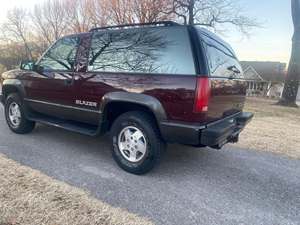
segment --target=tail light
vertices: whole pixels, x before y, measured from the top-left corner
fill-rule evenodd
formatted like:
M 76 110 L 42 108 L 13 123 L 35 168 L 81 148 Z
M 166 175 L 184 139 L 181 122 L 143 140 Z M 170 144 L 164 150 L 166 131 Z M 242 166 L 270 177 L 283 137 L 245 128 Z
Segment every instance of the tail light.
M 211 86 L 210 81 L 208 77 L 198 77 L 197 80 L 196 93 L 195 97 L 194 110 L 195 113 L 199 113 L 208 111 L 208 105 L 211 92 Z

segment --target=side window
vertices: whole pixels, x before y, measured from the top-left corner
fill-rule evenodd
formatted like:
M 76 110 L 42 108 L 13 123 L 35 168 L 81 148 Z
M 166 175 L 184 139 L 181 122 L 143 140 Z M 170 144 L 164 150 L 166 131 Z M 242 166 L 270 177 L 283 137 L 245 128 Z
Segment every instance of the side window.
M 195 69 L 194 62 L 187 30 L 188 29 L 179 27 L 166 28 L 143 29 L 133 29 L 121 31 L 100 32 L 96 32 L 93 37 L 89 56 L 89 60 L 88 71 L 114 72 L 147 73 L 178 74 L 195 74 Z
M 212 39 L 211 39 L 207 37 L 203 37 L 203 40 L 204 44 L 207 54 L 208 62 L 211 76 L 216 77 L 222 77 L 229 78 L 227 77 L 243 78 L 243 74 L 242 69 L 239 63 L 234 54 L 222 45 Z
M 77 49 L 79 44 L 79 37 L 78 37 L 72 36 L 74 37 L 69 37 L 63 38 L 57 41 L 46 53 L 40 61 L 39 64 L 41 66 L 46 70 L 51 71 L 72 71 L 76 58 Z

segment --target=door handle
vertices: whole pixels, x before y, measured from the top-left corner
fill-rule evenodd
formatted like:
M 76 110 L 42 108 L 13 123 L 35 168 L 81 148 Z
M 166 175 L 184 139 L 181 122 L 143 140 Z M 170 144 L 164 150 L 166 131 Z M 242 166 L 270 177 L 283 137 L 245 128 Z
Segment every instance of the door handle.
M 75 75 L 74 77 L 65 79 L 64 83 L 65 81 L 65 85 L 73 85 L 75 81 L 79 80 L 80 78 L 80 76 Z

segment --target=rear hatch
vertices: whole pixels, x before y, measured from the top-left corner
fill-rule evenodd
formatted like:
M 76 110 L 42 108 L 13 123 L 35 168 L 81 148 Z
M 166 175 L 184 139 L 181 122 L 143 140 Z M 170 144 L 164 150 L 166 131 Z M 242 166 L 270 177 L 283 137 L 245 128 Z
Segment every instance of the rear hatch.
M 210 83 L 211 87 L 210 92 L 210 98 L 208 102 L 207 118 L 207 122 L 216 120 L 242 111 L 243 109 L 246 96 L 246 91 L 247 87 L 241 66 L 232 48 L 218 37 L 212 33 L 203 29 L 197 28 L 197 30 L 201 44 L 205 52 L 205 56 L 208 70 Z

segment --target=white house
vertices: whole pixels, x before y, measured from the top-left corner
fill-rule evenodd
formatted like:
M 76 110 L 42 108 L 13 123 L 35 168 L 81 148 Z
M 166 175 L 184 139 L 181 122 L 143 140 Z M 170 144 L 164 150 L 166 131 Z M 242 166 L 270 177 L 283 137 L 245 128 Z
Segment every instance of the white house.
M 242 61 L 241 63 L 243 68 L 245 77 L 248 81 L 248 85 L 247 96 L 265 96 L 273 98 L 280 98 L 282 94 L 283 90 L 285 77 L 286 73 L 286 64 L 278 62 L 271 62 L 249 61 Z

